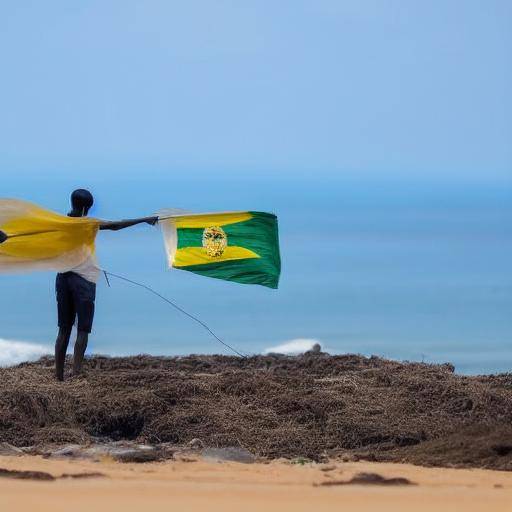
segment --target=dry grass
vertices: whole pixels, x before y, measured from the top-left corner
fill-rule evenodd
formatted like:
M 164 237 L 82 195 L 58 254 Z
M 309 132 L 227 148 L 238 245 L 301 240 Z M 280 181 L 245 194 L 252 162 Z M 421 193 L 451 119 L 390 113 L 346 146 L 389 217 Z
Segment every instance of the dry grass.
M 87 377 L 60 383 L 53 381 L 53 359 L 45 358 L 38 362 L 0 370 L 0 440 L 19 446 L 70 443 L 86 444 L 96 438 L 131 439 L 143 442 L 184 444 L 195 438 L 201 439 L 206 446 L 241 446 L 262 457 L 306 457 L 317 460 L 327 455 L 347 455 L 378 460 L 407 460 L 421 464 L 477 466 L 512 469 L 512 450 L 506 451 L 512 443 L 512 376 L 463 377 L 454 374 L 452 366 L 393 362 L 374 357 L 306 355 L 301 357 L 259 356 L 246 359 L 223 356 L 193 356 L 178 358 L 143 356 L 124 358 L 91 357 L 86 362 Z

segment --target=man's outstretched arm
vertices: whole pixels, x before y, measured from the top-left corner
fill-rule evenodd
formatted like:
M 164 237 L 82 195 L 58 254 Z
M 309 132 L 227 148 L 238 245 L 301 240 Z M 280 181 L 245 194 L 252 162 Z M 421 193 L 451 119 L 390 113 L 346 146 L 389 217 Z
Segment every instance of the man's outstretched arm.
M 99 228 L 101 230 L 111 230 L 116 231 L 142 223 L 146 223 L 152 225 L 156 224 L 158 220 L 158 216 L 154 216 L 150 217 L 147 217 L 135 219 L 130 219 L 118 221 L 102 221 Z

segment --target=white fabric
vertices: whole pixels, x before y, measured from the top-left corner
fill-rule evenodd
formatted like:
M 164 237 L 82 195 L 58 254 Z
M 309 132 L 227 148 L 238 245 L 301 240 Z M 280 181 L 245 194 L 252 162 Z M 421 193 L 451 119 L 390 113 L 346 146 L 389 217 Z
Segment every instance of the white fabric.
M 69 270 L 79 275 L 88 281 L 93 283 L 97 283 L 99 279 L 101 271 L 98 262 L 97 258 L 95 254 L 90 254 L 83 262 Z
M 175 254 L 177 249 L 177 231 L 174 219 L 167 219 L 159 220 L 159 225 L 162 231 L 164 242 L 167 258 L 168 267 L 171 268 L 173 263 Z
M 174 219 L 176 217 L 191 214 L 188 210 L 176 208 L 166 208 L 158 211 L 157 214 L 159 218 L 158 223 L 161 229 L 163 235 L 168 267 L 171 268 L 177 248 L 177 231 Z

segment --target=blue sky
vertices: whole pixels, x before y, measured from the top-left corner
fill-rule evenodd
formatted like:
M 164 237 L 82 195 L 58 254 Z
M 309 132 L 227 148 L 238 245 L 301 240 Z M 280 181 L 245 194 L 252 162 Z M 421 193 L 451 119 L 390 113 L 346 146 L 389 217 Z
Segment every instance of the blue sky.
M 2 60 L 0 146 L 0 168 L 27 179 L 44 176 L 45 181 L 69 172 L 86 179 L 89 175 L 147 176 L 258 173 L 287 176 L 345 176 L 464 181 L 509 180 L 512 160 L 512 68 L 510 64 L 512 4 L 507 1 L 305 1 L 99 1 L 2 2 L 0 6 L 0 56 Z
M 91 188 L 97 200 L 93 214 L 106 219 L 146 215 L 162 207 L 179 207 L 197 211 L 248 209 L 275 211 L 280 219 L 283 274 L 278 292 L 214 281 L 181 272 L 165 273 L 162 244 L 157 233 L 144 227 L 98 238 L 98 252 L 105 267 L 156 287 L 211 324 L 230 343 L 252 353 L 292 340 L 317 339 L 335 352 L 351 351 L 400 358 L 453 361 L 466 372 L 504 370 L 512 365 L 511 277 L 512 173 L 512 4 L 507 1 L 298 1 L 0 1 L 0 150 L 1 196 L 27 198 L 59 211 L 67 212 L 69 192 L 77 187 Z M 218 350 L 195 326 L 120 284 L 108 290 L 102 283 L 99 290 L 98 313 L 90 351 L 113 353 L 180 353 Z M 55 336 L 53 275 L 3 276 L 0 309 L 5 312 L 0 339 L 36 342 L 37 355 Z

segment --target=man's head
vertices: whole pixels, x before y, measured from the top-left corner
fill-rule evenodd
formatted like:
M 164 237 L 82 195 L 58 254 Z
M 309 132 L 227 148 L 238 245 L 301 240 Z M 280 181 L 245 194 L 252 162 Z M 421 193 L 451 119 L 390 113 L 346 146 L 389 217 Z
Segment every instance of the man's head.
M 86 216 L 89 210 L 92 206 L 94 202 L 93 196 L 88 190 L 82 189 L 76 189 L 71 195 L 71 203 L 72 209 L 68 216 L 79 217 Z

